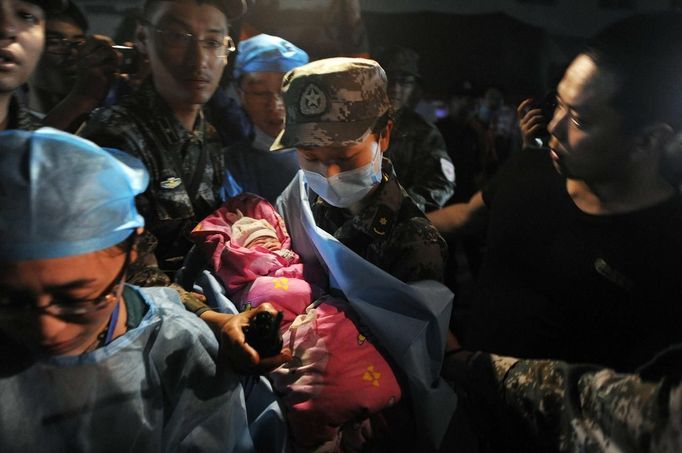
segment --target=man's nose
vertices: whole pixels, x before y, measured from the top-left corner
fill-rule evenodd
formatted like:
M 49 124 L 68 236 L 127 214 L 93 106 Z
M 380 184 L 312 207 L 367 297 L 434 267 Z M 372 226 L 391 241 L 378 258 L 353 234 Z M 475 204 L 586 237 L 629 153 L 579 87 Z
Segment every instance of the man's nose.
M 13 40 L 16 36 L 17 30 L 17 26 L 16 19 L 10 8 L 9 2 L 0 1 L 0 40 Z
M 282 95 L 279 93 L 272 92 L 267 98 L 267 102 L 270 107 L 276 110 L 283 110 L 284 108 L 284 101 Z
M 562 138 L 563 130 L 565 126 L 565 122 L 566 114 L 561 109 L 556 108 L 553 116 L 548 124 L 547 129 L 550 134 L 560 139 Z
M 64 327 L 66 323 L 65 321 L 49 313 L 43 312 L 35 313 L 35 323 L 41 338 L 47 340 L 55 337 Z M 46 295 L 42 295 L 35 300 L 35 304 L 40 308 L 48 307 L 52 299 Z
M 325 176 L 328 178 L 334 176 L 338 174 L 342 171 L 339 165 L 337 164 L 328 164 L 330 165 L 326 165 L 325 174 L 326 172 Z
M 187 57 L 190 63 L 193 68 L 207 68 L 210 63 L 212 58 L 217 59 L 218 58 L 213 51 L 204 47 L 202 42 L 196 39 L 192 44 L 188 50 Z
M 63 320 L 51 314 L 46 313 L 42 313 L 38 315 L 37 324 L 41 338 L 45 340 L 49 340 L 57 336 L 63 329 L 67 323 Z

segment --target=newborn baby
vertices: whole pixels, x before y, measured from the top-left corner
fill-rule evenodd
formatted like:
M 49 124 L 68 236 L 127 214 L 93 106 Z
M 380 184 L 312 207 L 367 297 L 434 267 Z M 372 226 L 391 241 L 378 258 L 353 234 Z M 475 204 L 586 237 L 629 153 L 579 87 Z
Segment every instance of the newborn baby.
M 253 194 L 243 194 L 229 200 L 220 208 L 201 222 L 190 236 L 210 260 L 214 272 L 222 281 L 231 300 L 243 311 L 267 301 L 284 314 L 281 328 L 284 344 L 292 350 L 293 360 L 270 374 L 273 386 L 282 396 L 293 437 L 298 447 L 319 451 L 335 451 L 343 441 L 345 451 L 350 449 L 341 434 L 344 427 L 355 426 L 371 415 L 396 403 L 401 398 L 401 389 L 388 363 L 372 343 L 368 332 L 359 332 L 357 318 L 347 302 L 342 298 L 324 295 L 322 290 L 304 280 L 304 267 L 299 257 L 291 248 L 291 241 L 282 219 L 269 202 Z M 318 282 L 319 275 L 311 278 Z

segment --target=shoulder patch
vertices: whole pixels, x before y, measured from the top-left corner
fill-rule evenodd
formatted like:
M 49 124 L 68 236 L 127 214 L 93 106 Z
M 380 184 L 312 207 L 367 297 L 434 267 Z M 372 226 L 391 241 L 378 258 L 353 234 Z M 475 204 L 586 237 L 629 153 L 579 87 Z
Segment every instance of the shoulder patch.
M 440 159 L 441 167 L 443 173 L 448 181 L 454 183 L 455 181 L 455 169 L 454 164 L 450 161 L 446 159 L 441 157 Z

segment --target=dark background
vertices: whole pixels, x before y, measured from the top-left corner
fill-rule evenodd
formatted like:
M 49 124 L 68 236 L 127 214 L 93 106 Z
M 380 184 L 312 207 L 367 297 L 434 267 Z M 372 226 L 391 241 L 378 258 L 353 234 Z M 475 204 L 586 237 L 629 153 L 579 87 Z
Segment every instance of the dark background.
M 540 96 L 555 84 L 565 66 L 575 56 L 589 36 L 607 24 L 628 15 L 651 10 L 673 10 L 682 8 L 682 0 L 361 0 L 256 0 L 249 13 L 235 24 L 235 34 L 240 33 L 245 37 L 260 31 L 284 37 L 308 52 L 313 59 L 342 55 L 357 55 L 368 56 L 380 49 L 395 44 L 411 47 L 421 55 L 420 69 L 423 77 L 426 98 L 447 98 L 462 81 L 469 81 L 481 90 L 489 86 L 500 87 L 508 98 L 518 98 L 528 95 Z M 119 42 L 132 33 L 132 28 L 116 29 L 125 14 L 131 15 L 142 0 L 76 0 L 91 21 L 91 31 L 111 35 Z

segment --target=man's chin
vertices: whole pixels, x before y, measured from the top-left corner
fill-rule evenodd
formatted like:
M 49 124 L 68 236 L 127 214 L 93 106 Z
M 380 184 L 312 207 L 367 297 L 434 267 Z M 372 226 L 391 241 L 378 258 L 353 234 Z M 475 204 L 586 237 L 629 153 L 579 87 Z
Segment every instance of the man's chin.
M 268 124 L 266 128 L 261 128 L 264 133 L 265 133 L 274 139 L 276 138 L 284 127 L 284 123 L 278 123 L 274 124 Z
M 16 78 L 9 78 L 11 77 L 4 78 L 0 75 L 0 95 L 5 94 L 12 94 L 16 89 L 20 87 L 23 83 L 18 83 Z

